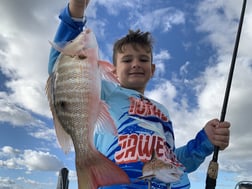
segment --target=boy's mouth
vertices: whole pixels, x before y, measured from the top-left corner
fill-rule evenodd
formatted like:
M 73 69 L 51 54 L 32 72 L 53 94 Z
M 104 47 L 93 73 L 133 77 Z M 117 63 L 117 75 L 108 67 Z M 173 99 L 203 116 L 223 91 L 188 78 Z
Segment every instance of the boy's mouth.
M 134 73 L 129 73 L 130 76 L 144 76 L 144 73 L 142 72 L 132 72 Z

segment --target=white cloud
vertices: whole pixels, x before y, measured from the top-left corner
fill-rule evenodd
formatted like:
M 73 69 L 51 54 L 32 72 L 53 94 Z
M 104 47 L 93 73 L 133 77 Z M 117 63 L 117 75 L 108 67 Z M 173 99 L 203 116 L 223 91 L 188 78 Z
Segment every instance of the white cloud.
M 157 53 L 158 54 L 153 53 L 153 62 L 155 65 L 156 69 L 154 75 L 157 78 L 164 76 L 166 68 L 165 62 L 166 64 L 168 59 L 169 60 L 170 59 L 170 55 L 168 51 L 169 50 L 161 50 L 161 51 Z
M 237 29 L 237 17 L 239 17 L 240 5 L 240 1 L 202 1 L 198 9 L 197 16 L 200 21 L 198 27 L 199 31 L 208 33 L 206 41 L 210 42 L 217 51 L 217 58 L 215 64 L 211 62 L 210 66 L 205 69 L 201 76 L 190 81 L 197 97 L 197 107 L 193 109 L 187 106 L 187 102 L 191 99 L 183 98 L 177 99 L 179 86 L 176 80 L 168 81 L 162 81 L 160 85 L 146 94 L 150 97 L 157 100 L 166 106 L 170 112 L 174 127 L 177 146 L 183 145 L 197 133 L 204 125 L 207 121 L 213 118 L 219 118 L 221 113 L 222 104 L 233 50 L 235 33 Z M 231 121 L 231 136 L 229 148 L 220 154 L 220 169 L 238 174 L 244 178 L 251 179 L 251 152 L 250 152 L 252 140 L 250 136 L 252 132 L 251 122 L 252 122 L 251 112 L 252 102 L 250 99 L 252 95 L 252 89 L 249 84 L 252 83 L 252 54 L 247 52 L 251 47 L 251 39 L 251 32 L 248 32 L 252 25 L 247 21 L 252 19 L 252 14 L 248 14 L 245 21 L 240 46 L 239 53 L 237 58 L 226 116 L 226 120 Z M 179 68 L 183 73 L 187 72 L 188 63 Z M 206 169 L 207 161 L 200 167 Z
M 53 155 L 48 152 L 37 151 L 26 149 L 28 150 L 21 151 L 17 149 L 15 149 L 9 146 L 4 146 L 0 151 L 0 156 L 4 157 L 0 161 L 0 167 L 3 167 L 11 169 L 24 169 L 28 171 L 28 172 L 33 171 L 58 171 L 61 167 L 62 169 L 63 165 L 61 161 L 54 155 Z
M 45 152 L 29 150 L 25 150 L 23 155 L 22 156 L 21 164 L 25 165 L 28 169 L 30 171 L 36 170 L 47 171 L 56 171 L 63 167 L 62 163 L 59 160 L 56 156 L 49 153 L 50 152 Z
M 160 82 L 160 85 L 156 85 L 156 86 L 153 90 L 145 92 L 145 95 L 152 99 L 154 99 L 159 102 L 161 102 L 167 107 L 173 108 L 177 107 L 177 105 L 174 100 L 174 99 L 177 94 L 176 88 L 171 82 L 164 80 Z
M 47 188 L 51 187 L 55 185 L 54 183 L 49 183 L 51 182 L 43 183 L 35 180 L 24 178 L 26 177 L 18 177 L 13 179 L 9 177 L 0 177 L 0 188 L 3 189 L 30 189 L 34 188 L 39 189 Z
M 16 187 L 14 188 L 15 182 L 14 180 L 8 177 L 0 177 L 0 188 L 2 189 L 18 189 Z
M 52 39 L 59 21 L 57 16 L 60 8 L 64 7 L 67 1 L 41 1 L 25 0 L 19 3 L 7 0 L 3 0 L 0 9 L 0 17 L 5 18 L 1 20 L 0 29 L 0 61 L 1 71 L 10 79 L 3 84 L 8 88 L 8 92 L 0 92 L 0 122 L 9 122 L 14 125 L 38 125 L 37 129 L 28 132 L 34 137 L 51 141 L 54 136 L 53 129 L 46 129 L 42 127 L 46 124 L 33 117 L 32 112 L 51 118 L 51 116 L 44 90 L 47 77 L 47 66 L 49 47 L 47 40 Z M 238 25 L 237 21 L 240 14 L 241 1 L 227 0 L 206 0 L 200 2 L 196 14 L 198 19 L 197 30 L 206 34 L 205 42 L 211 44 L 218 53 L 215 64 L 211 64 L 202 75 L 189 81 L 195 91 L 198 107 L 194 108 L 187 105 L 189 100 L 185 95 L 178 99 L 179 91 L 179 82 L 173 80 L 167 81 L 161 78 L 161 84 L 145 94 L 167 106 L 174 124 L 177 146 L 183 145 L 197 133 L 204 125 L 206 121 L 214 117 L 219 117 L 223 98 L 228 71 L 236 33 Z M 220 154 L 220 162 L 221 170 L 239 174 L 238 179 L 246 178 L 252 180 L 251 175 L 251 139 L 250 134 L 252 130 L 251 124 L 252 90 L 250 86 L 252 82 L 252 56 L 251 52 L 252 30 L 252 10 L 251 1 L 248 2 L 239 49 L 226 119 L 232 122 L 230 147 Z M 138 12 L 146 1 L 138 1 L 132 0 L 128 1 L 112 0 L 108 1 L 98 0 L 93 2 L 105 6 L 110 14 L 117 15 L 124 9 L 129 10 L 134 7 L 132 14 L 127 20 L 132 27 L 139 28 L 150 31 L 155 31 L 160 28 L 164 32 L 169 31 L 173 26 L 184 24 L 187 19 L 182 11 L 169 7 L 150 12 Z M 0 167 L 12 169 L 23 169 L 27 171 L 58 171 L 62 163 L 56 156 L 48 152 L 16 149 L 5 145 L 0 151 Z M 166 49 L 153 56 L 157 65 L 157 75 L 162 76 L 166 61 L 172 56 Z M 0 177 L 0 187 L 15 189 L 14 185 L 16 181 L 7 177 Z M 107 23 L 106 19 L 98 21 L 94 26 L 100 33 L 101 37 L 105 34 Z M 89 17 L 96 18 L 96 10 L 91 5 L 88 10 Z M 180 69 L 181 73 L 186 74 L 189 63 L 185 63 Z M 19 177 L 19 181 L 35 183 L 36 181 Z M 75 171 L 70 173 L 76 181 Z M 206 170 L 205 163 L 201 168 Z
M 171 57 L 169 52 L 167 51 L 169 50 L 161 50 L 158 54 L 154 54 L 154 58 L 156 61 L 163 60 L 169 60 Z
M 39 182 L 34 180 L 28 179 L 27 179 L 24 177 L 18 177 L 17 180 L 23 182 L 23 183 L 31 185 L 37 188 L 40 186 L 41 186 L 42 183 Z
M 228 107 L 226 116 L 226 120 L 228 120 L 232 123 L 230 147 L 223 154 L 224 157 L 222 163 L 224 167 L 228 167 L 240 175 L 241 166 L 245 175 L 251 175 L 251 161 L 245 156 L 251 156 L 250 152 L 247 150 L 251 148 L 251 138 L 248 133 L 252 133 L 252 130 L 250 126 L 252 120 L 251 113 L 252 101 L 249 100 L 252 94 L 252 88 L 248 87 L 252 80 L 252 55 L 247 52 L 249 47 L 251 36 L 248 32 L 248 27 L 252 27 L 247 21 L 252 19 L 251 14 L 245 16 L 246 21 L 244 23 L 243 30 L 246 31 L 242 33 L 238 55 L 236 63 Z M 229 70 L 236 31 L 238 26 L 236 21 L 234 25 L 234 20 L 237 20 L 238 13 L 240 12 L 241 5 L 239 1 L 217 1 L 220 2 L 226 2 L 222 5 L 226 8 L 224 19 L 219 14 L 219 18 L 211 22 L 211 18 L 217 15 L 212 13 L 217 9 L 212 9 L 211 4 L 204 4 L 204 7 L 208 7 L 211 11 L 206 13 L 204 12 L 200 15 L 202 19 L 205 19 L 204 23 L 198 26 L 204 31 L 210 31 L 208 40 L 213 44 L 218 44 L 217 49 L 219 53 L 218 62 L 216 62 L 216 66 L 208 68 L 205 73 L 205 79 L 206 85 L 199 95 L 201 111 L 210 112 L 214 112 L 219 116 L 224 96 L 224 92 L 226 85 L 227 77 Z M 216 33 L 221 38 L 212 38 Z M 231 10 L 235 10 L 234 14 L 227 14 Z M 250 2 L 249 1 L 247 6 L 251 10 Z M 230 166 L 234 161 L 236 166 Z M 226 161 L 228 158 L 232 163 Z M 199 10 L 202 10 L 200 5 Z M 207 0 L 205 3 L 209 3 Z
M 55 129 L 50 129 L 46 127 L 43 127 L 35 131 L 31 132 L 30 131 L 30 135 L 38 139 L 41 139 L 49 141 L 55 141 L 56 137 L 55 133 Z
M 201 22 L 199 25 L 200 31 L 208 32 L 207 39 L 216 49 L 218 53 L 217 61 L 215 65 L 207 68 L 204 74 L 203 79 L 205 83 L 201 91 L 199 91 L 199 103 L 200 111 L 204 112 L 208 112 L 209 116 L 215 114 L 220 116 L 224 94 L 232 56 L 235 38 L 238 26 L 237 20 L 239 19 L 241 8 L 241 1 L 214 1 L 214 3 L 207 1 L 202 2 L 198 8 L 198 15 Z M 249 100 L 252 94 L 252 88 L 248 87 L 252 80 L 252 57 L 251 53 L 248 53 L 248 49 L 251 48 L 251 32 L 247 32 L 251 25 L 248 21 L 252 19 L 251 14 L 246 14 L 244 22 L 238 54 L 236 62 L 230 96 L 226 114 L 226 120 L 229 120 L 232 124 L 230 146 L 223 154 L 224 158 L 222 162 L 223 167 L 232 169 L 232 171 L 242 174 L 238 172 L 243 168 L 244 174 L 251 175 L 250 167 L 251 161 L 245 157 L 251 155 L 249 151 L 252 142 L 251 137 L 246 133 L 252 133 L 250 125 L 252 121 L 251 114 L 252 101 Z M 246 12 L 251 10 L 251 1 L 248 1 Z M 230 166 L 234 162 L 239 162 L 237 166 Z M 232 163 L 226 161 L 228 158 Z
M 240 14 L 242 6 L 242 1 L 227 0 L 213 1 L 206 0 L 201 2 L 198 7 L 196 13 L 199 20 L 198 31 L 208 32 L 209 34 L 207 39 L 216 49 L 221 56 L 226 54 L 231 55 L 234 45 L 234 43 L 238 27 L 238 23 L 240 18 Z M 246 56 L 252 56 L 248 51 L 252 37 L 251 30 L 252 25 L 250 21 L 251 17 L 251 2 L 248 0 L 247 4 L 242 32 L 240 50 L 241 55 Z
M 172 27 L 174 25 L 184 24 L 185 20 L 183 12 L 174 8 L 168 7 L 169 8 L 164 8 L 152 11 L 153 12 L 144 13 L 140 13 L 139 11 L 138 15 L 134 16 L 134 18 L 136 17 L 139 19 L 133 19 L 134 21 L 132 27 L 135 28 L 143 28 L 143 30 L 149 31 L 151 32 L 157 29 L 161 29 L 164 33 L 165 32 L 169 31 Z
M 0 92 L 0 106 L 2 107 L 0 110 L 0 122 L 9 122 L 15 126 L 40 125 L 42 124 L 40 120 L 38 120 L 31 116 L 31 113 L 24 108 L 22 108 L 14 101 L 13 101 L 11 97 L 7 95 L 8 94 L 4 92 Z
M 75 170 L 69 170 L 69 180 L 72 181 L 77 181 L 77 175 Z
M 20 150 L 16 149 L 14 149 L 10 146 L 4 146 L 2 149 L 2 154 L 1 152 L 0 156 L 4 156 L 2 155 L 7 156 L 12 156 L 10 157 L 15 156 L 20 153 Z
M 190 64 L 190 62 L 188 61 L 183 65 L 181 66 L 180 71 L 180 75 L 182 75 L 182 76 L 187 74 L 188 72 L 188 67 Z
M 101 5 L 105 7 L 106 7 L 108 14 L 114 15 L 118 15 L 120 12 L 121 11 L 125 9 L 130 9 L 128 10 L 136 9 L 142 6 L 143 2 L 144 1 L 138 0 L 129 0 L 125 1 L 115 0 L 97 0 L 97 4 Z
M 1 45 L 0 49 L 4 49 L 1 51 L 1 62 L 0 60 L 1 71 L 10 79 L 3 84 L 9 89 L 6 99 L 8 98 L 13 104 L 17 104 L 25 110 L 23 111 L 30 110 L 39 114 L 51 117 L 45 93 L 45 85 L 47 78 L 47 65 L 50 45 L 49 45 L 48 40 L 52 38 L 52 33 L 55 32 L 55 27 L 50 27 L 54 24 L 57 25 L 58 19 L 53 22 L 48 22 L 48 10 L 47 3 L 51 6 L 55 3 L 48 1 L 44 1 L 43 3 L 26 0 L 27 1 L 13 5 L 12 2 L 6 1 L 1 2 L 6 5 L 1 6 L 0 16 L 6 17 L 7 14 L 8 19 L 4 19 L 1 23 L 0 29 L 1 31 Z M 64 5 L 57 3 L 57 7 L 61 7 Z M 31 6 L 25 6 L 27 2 Z M 19 10 L 15 10 L 17 6 Z M 52 18 L 55 15 L 51 15 Z

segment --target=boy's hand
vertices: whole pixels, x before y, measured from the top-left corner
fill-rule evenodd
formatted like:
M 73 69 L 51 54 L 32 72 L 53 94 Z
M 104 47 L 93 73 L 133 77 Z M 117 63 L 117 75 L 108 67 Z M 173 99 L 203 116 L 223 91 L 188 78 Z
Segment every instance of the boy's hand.
M 207 123 L 204 128 L 205 131 L 208 137 L 212 144 L 219 147 L 221 149 L 219 150 L 224 150 L 229 144 L 230 132 L 229 127 L 230 129 L 230 123 L 226 121 L 222 122 L 221 123 L 218 119 L 214 119 L 207 122 Z
M 90 1 L 91 0 L 70 0 L 69 5 L 69 10 L 72 17 L 81 18 L 83 17 L 84 13 L 84 11 L 88 5 Z

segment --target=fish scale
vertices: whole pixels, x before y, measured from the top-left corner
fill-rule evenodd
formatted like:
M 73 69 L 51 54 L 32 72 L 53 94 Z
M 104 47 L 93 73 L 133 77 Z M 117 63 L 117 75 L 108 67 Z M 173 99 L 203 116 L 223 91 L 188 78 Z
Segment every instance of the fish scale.
M 65 94 L 67 94 L 72 98 L 65 98 L 66 108 L 71 107 L 73 108 L 68 110 L 68 112 L 72 112 L 68 116 L 64 113 L 61 119 L 62 121 L 67 120 L 76 120 L 72 123 L 68 124 L 65 128 L 71 136 L 75 145 L 79 145 L 80 152 L 87 155 L 86 151 L 88 142 L 85 140 L 88 140 L 88 137 L 84 137 L 88 131 L 87 126 L 88 128 L 88 123 L 94 125 L 95 121 L 88 113 L 88 109 L 84 107 L 89 107 L 89 104 L 92 99 L 90 99 L 91 95 L 88 89 L 93 87 L 94 90 L 98 90 L 99 85 L 93 85 L 99 82 L 95 82 L 96 77 L 91 78 L 89 77 L 93 75 L 90 73 L 90 64 L 84 60 L 80 61 L 75 59 L 70 62 L 65 63 L 67 64 L 62 64 L 63 69 L 59 69 L 58 72 L 59 77 L 57 78 L 57 82 L 61 86 L 65 86 L 58 89 L 59 93 L 55 95 L 65 96 L 63 92 L 62 95 L 60 89 L 64 90 Z M 83 86 L 86 86 L 86 90 L 83 90 Z M 79 89 L 82 89 L 77 93 L 75 91 Z M 95 98 L 99 99 L 99 94 Z M 77 96 L 73 99 L 72 96 Z M 62 71 L 65 74 L 61 74 Z M 73 86 L 75 90 L 72 90 Z M 59 97 L 59 103 L 61 100 Z M 57 99 L 55 99 L 55 100 L 57 104 Z M 59 118 L 61 115 L 59 112 Z M 97 71 L 98 73 L 98 66 Z M 94 70 L 91 71 L 94 72 Z

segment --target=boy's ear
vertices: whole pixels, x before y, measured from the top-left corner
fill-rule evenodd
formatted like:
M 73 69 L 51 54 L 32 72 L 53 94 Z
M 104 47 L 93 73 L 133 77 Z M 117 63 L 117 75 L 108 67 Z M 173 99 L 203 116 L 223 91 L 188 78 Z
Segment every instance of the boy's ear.
M 114 74 L 117 79 L 118 79 L 117 70 L 116 71 L 116 66 L 113 65 L 113 69 L 111 70 L 113 74 Z
M 156 68 L 155 64 L 151 64 L 151 68 L 152 76 L 153 76 Z
M 112 73 L 116 75 L 116 67 L 113 65 Z

